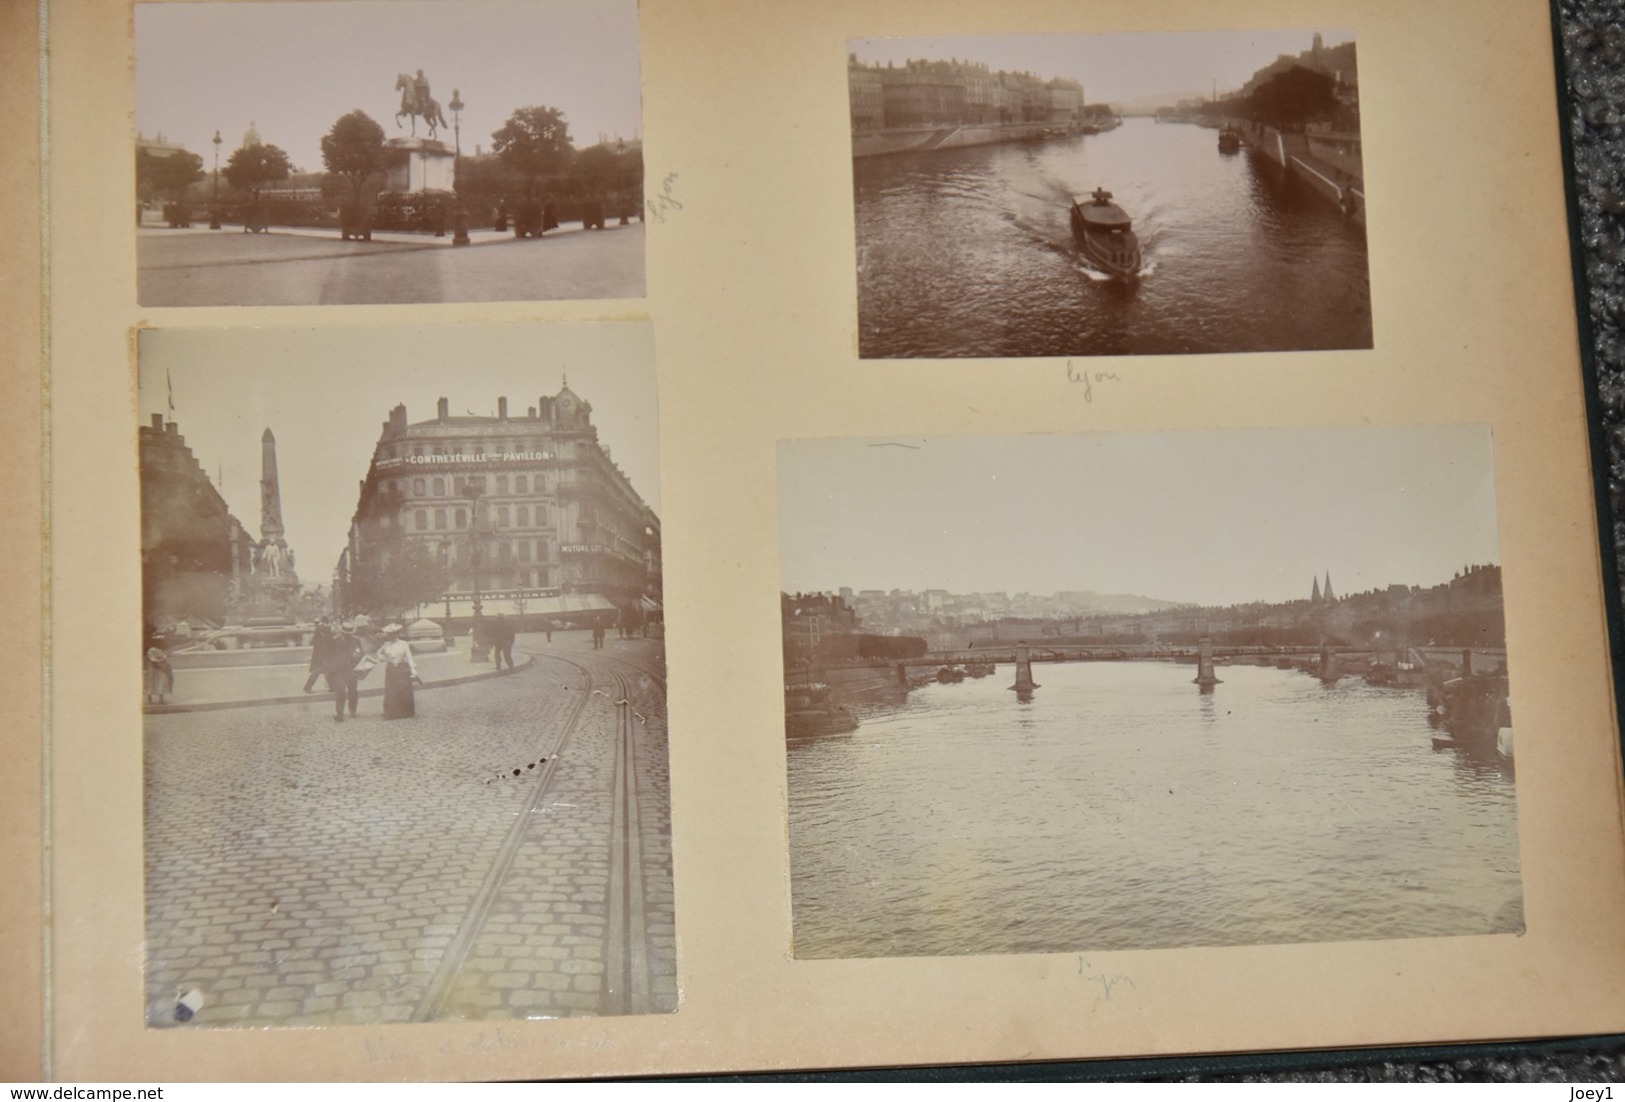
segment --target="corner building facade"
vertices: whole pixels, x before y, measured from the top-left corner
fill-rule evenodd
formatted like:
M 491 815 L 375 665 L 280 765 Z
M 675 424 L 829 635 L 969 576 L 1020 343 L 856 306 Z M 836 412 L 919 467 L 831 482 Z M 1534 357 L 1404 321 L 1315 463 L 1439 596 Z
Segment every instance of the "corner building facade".
M 174 421 L 165 421 L 162 414 L 153 414 L 150 426 L 138 426 L 139 470 L 141 497 L 141 552 L 144 618 L 149 626 L 164 627 L 183 619 L 196 626 L 220 627 L 229 619 L 229 609 L 250 573 L 254 543 L 200 465 Z
M 589 614 L 607 620 L 659 607 L 661 574 L 659 521 L 600 443 L 591 419 L 592 407 L 569 388 L 566 380 L 557 395 L 541 399 L 522 416 L 509 417 L 506 398 L 499 398 L 497 416 L 450 416 L 448 399 L 440 398 L 436 418 L 409 424 L 404 404 L 392 409 L 374 451 L 334 578 L 335 604 L 344 613 L 371 611 L 359 602 L 361 575 L 387 573 L 414 546 L 449 572 L 450 585 L 422 614 L 454 621 L 501 612 L 524 619 Z

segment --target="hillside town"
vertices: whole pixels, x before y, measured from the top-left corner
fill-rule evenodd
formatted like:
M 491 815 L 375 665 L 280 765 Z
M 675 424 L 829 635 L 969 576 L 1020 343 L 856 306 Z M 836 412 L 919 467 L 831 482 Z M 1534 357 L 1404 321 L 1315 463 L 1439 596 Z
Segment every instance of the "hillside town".
M 1501 646 L 1503 642 L 1501 567 L 1493 564 L 1464 565 L 1449 581 L 1428 587 L 1398 583 L 1345 595 L 1337 594 L 1330 574 L 1312 579 L 1308 595 L 1300 600 L 1207 606 L 1080 590 L 1061 591 L 1048 595 L 996 592 L 955 594 L 943 589 L 909 590 L 851 589 L 784 596 L 786 625 L 816 623 L 820 635 L 855 633 L 922 637 L 931 651 L 957 650 L 985 643 L 1046 639 L 1121 645 L 1192 645 L 1205 633 L 1216 643 L 1242 645 L 1372 645 L 1386 640 L 1421 645 Z

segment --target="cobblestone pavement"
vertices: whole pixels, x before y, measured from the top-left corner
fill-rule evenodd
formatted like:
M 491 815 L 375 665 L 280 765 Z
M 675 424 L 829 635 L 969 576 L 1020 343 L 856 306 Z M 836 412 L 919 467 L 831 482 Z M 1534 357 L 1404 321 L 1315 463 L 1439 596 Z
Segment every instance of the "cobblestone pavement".
M 601 231 L 568 230 L 539 239 L 497 239 L 457 249 L 425 238 L 423 243 L 355 243 L 297 233 L 141 234 L 138 238 L 138 298 L 142 306 L 289 305 L 519 301 L 642 297 L 645 292 L 643 223 L 610 226 Z
M 676 1002 L 663 659 L 658 641 L 610 639 L 602 651 L 566 638 L 551 645 L 526 635 L 516 648 L 538 658 L 509 676 L 418 693 L 416 718 L 385 722 L 376 700 L 363 700 L 360 718 L 335 724 L 325 695 L 303 704 L 149 716 L 146 721 L 147 996 L 150 1022 L 169 1025 L 178 992 L 197 989 L 204 1004 L 187 1027 L 605 1015 L 672 1011 Z

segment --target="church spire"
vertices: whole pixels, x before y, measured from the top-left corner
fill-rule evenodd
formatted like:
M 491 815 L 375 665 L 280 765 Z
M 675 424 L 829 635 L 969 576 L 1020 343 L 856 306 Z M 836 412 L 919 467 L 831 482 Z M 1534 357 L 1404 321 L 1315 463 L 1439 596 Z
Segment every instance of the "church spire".
M 1329 603 L 1335 601 L 1332 585 L 1328 569 L 1326 574 L 1323 594 L 1324 600 Z
M 1318 576 L 1313 580 L 1312 587 L 1312 593 L 1310 598 L 1311 604 L 1318 605 L 1322 600 Z

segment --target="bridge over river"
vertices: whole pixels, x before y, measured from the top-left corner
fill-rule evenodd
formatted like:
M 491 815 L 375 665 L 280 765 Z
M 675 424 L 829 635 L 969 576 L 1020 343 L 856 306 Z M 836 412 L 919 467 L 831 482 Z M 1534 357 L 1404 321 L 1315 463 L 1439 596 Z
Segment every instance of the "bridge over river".
M 1030 663 L 1161 661 L 1198 663 L 1199 647 L 1150 644 L 1092 646 L 1074 645 L 997 644 L 992 646 L 932 651 L 912 658 L 857 660 L 825 665 L 824 672 L 892 671 L 898 681 L 905 683 L 920 679 L 920 671 L 962 666 L 1019 664 L 1024 650 Z M 1324 674 L 1326 658 L 1344 675 L 1360 673 L 1378 662 L 1393 662 L 1397 657 L 1395 648 L 1320 646 L 1307 645 L 1275 646 L 1213 644 L 1210 656 L 1217 665 L 1253 664 L 1276 665 Z M 1486 673 L 1506 668 L 1505 648 L 1428 646 L 1405 649 L 1404 656 L 1426 668 L 1435 679 L 1453 677 L 1463 669 L 1463 654 L 1471 654 L 1470 672 Z

